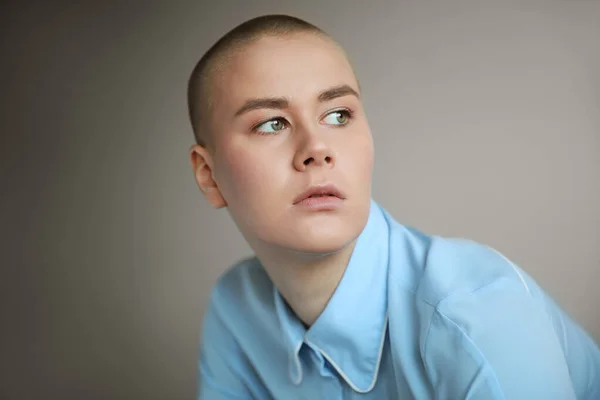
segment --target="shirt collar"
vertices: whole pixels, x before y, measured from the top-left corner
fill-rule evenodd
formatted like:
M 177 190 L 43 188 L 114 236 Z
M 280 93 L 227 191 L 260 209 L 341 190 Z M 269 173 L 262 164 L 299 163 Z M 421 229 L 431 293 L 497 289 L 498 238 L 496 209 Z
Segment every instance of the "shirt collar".
M 371 201 L 369 218 L 365 227 L 359 236 L 345 272 L 335 292 L 322 313 L 308 331 L 289 308 L 275 289 L 275 300 L 276 310 L 288 343 L 290 379 L 297 385 L 302 381 L 302 368 L 298 354 L 303 342 L 310 344 L 314 348 L 319 349 L 321 353 L 353 389 L 358 392 L 368 392 L 374 387 L 381 358 L 387 325 L 387 279 L 389 252 L 389 228 L 383 212 L 375 202 Z

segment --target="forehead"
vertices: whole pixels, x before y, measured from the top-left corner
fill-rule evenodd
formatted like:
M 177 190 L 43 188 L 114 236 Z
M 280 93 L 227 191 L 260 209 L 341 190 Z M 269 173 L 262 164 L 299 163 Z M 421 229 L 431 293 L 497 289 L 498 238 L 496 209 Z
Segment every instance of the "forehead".
M 271 97 L 287 97 L 292 101 L 307 101 L 315 98 L 318 93 L 333 86 L 344 84 L 348 84 L 358 91 L 355 75 L 344 53 L 332 40 L 313 34 L 296 34 L 284 37 L 264 37 L 235 52 L 221 68 L 214 80 L 214 97 L 217 103 L 225 107 L 234 107 L 250 98 Z

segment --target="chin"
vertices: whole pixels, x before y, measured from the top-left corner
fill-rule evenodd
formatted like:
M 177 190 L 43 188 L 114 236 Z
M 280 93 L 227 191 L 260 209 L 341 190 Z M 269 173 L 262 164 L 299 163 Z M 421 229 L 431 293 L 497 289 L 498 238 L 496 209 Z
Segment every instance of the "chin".
M 305 237 L 296 241 L 295 245 L 288 247 L 300 253 L 325 255 L 334 253 L 341 250 L 351 243 L 356 237 L 322 237 L 324 238 L 317 237 L 307 238 Z
M 299 252 L 313 254 L 327 254 L 334 253 L 343 249 L 354 241 L 360 234 L 366 223 L 366 221 L 353 221 L 353 223 L 332 223 L 312 226 L 308 229 L 296 229 L 288 231 L 285 238 L 288 243 L 287 247 Z
M 256 250 L 261 249 L 265 250 L 269 248 L 314 255 L 325 255 L 335 253 L 351 245 L 362 232 L 367 222 L 369 216 L 370 204 L 354 206 L 333 214 L 319 213 L 304 215 L 287 215 L 271 220 L 268 224 L 252 226 L 252 229 L 246 229 L 254 234 L 245 236 L 250 246 Z

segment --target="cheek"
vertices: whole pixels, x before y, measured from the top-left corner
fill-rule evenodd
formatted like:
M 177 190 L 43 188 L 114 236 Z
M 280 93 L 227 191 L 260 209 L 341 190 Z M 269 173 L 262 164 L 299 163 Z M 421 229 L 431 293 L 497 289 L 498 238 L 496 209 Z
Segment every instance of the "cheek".
M 363 154 L 363 165 L 366 173 L 370 173 L 370 170 L 373 164 L 374 156 L 374 147 L 371 135 L 370 134 L 364 138 L 364 142 L 361 147 L 361 150 Z
M 374 149 L 372 137 L 367 127 L 361 133 L 355 136 L 355 140 L 345 142 L 348 147 L 346 149 L 346 160 L 344 160 L 350 164 L 345 166 L 347 168 L 353 171 L 353 176 L 369 177 L 372 172 L 374 156 Z
M 222 157 L 218 170 L 223 172 L 217 176 L 217 180 L 225 198 L 228 203 L 236 202 L 249 204 L 254 200 L 269 193 L 269 183 L 272 184 L 278 180 L 276 174 L 277 168 L 265 161 L 266 155 L 261 155 L 258 151 L 252 152 L 245 145 L 243 149 L 232 148 Z
M 244 196 L 256 179 L 257 172 L 251 159 L 244 154 L 240 152 L 231 151 L 223 155 L 223 159 L 221 160 L 217 169 L 218 173 L 216 177 L 220 188 L 228 203 L 230 203 L 241 196 Z
M 282 190 L 285 185 L 285 169 L 266 154 L 262 154 L 258 151 L 253 151 L 247 145 L 237 151 L 233 147 L 225 154 L 221 155 L 215 176 L 222 194 L 228 206 L 228 211 L 233 218 L 237 226 L 246 238 L 253 237 L 267 238 L 271 236 L 280 216 L 282 201 L 286 197 Z

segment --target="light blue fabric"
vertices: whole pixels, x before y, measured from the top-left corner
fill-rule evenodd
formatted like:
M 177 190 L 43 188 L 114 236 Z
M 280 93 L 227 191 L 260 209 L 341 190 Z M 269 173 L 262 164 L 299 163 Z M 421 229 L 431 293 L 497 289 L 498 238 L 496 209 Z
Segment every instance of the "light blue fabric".
M 471 241 L 430 236 L 400 224 L 373 201 L 368 222 L 359 238 L 346 271 L 334 295 L 318 320 L 307 330 L 285 303 L 256 258 L 244 260 L 222 276 L 213 290 L 204 320 L 200 356 L 200 400 L 224 399 L 476 399 L 543 400 L 600 399 L 600 350 L 591 338 L 557 306 L 527 274 L 494 250 Z

